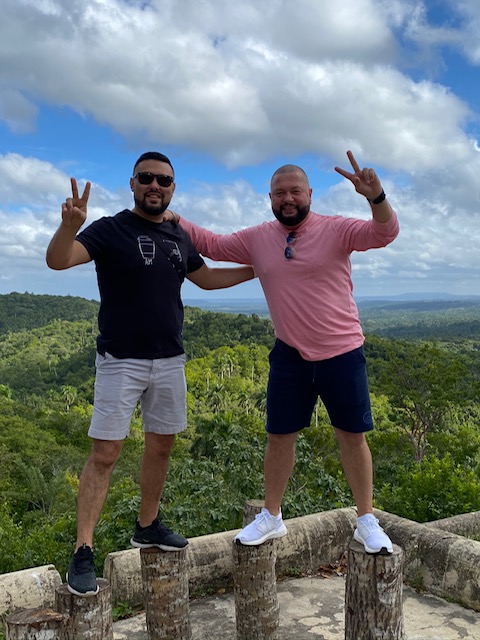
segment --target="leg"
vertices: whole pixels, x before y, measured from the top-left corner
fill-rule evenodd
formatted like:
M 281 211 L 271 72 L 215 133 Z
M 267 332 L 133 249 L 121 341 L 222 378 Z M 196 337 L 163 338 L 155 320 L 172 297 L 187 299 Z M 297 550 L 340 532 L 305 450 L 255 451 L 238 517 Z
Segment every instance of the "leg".
M 281 435 L 268 433 L 268 438 L 264 462 L 265 484 L 265 506 L 271 514 L 275 516 L 279 514 L 284 494 L 295 463 L 295 444 L 298 433 L 294 433 Z
M 367 513 L 373 513 L 373 480 L 372 459 L 370 450 L 367 442 L 364 433 L 350 433 L 339 429 L 335 429 L 335 433 L 339 444 L 343 469 L 354 498 L 356 504 L 359 517 Z
M 309 426 L 317 397 L 317 393 L 313 383 L 314 373 L 314 364 L 303 360 L 297 350 L 278 340 L 270 354 L 270 368 L 267 392 L 267 444 L 264 461 L 265 487 L 265 505 L 272 516 L 279 515 L 284 494 L 295 464 L 295 443 L 300 430 Z
M 267 444 L 264 460 L 265 492 L 265 507 L 255 519 L 238 533 L 234 539 L 246 545 L 258 545 L 270 539 L 278 538 L 287 534 L 287 529 L 283 522 L 281 511 L 281 505 L 295 462 L 295 447 L 298 431 L 309 425 L 317 395 L 312 383 L 313 375 L 313 364 L 304 360 L 297 350 L 277 339 L 275 345 L 270 354 L 270 368 L 267 392 Z
M 145 449 L 142 462 L 140 479 L 141 497 L 140 511 L 134 534 L 130 541 L 133 546 L 139 548 L 157 547 L 165 551 L 177 551 L 185 547 L 188 543 L 187 539 L 166 527 L 158 518 L 158 510 L 168 470 L 171 451 L 174 443 L 176 433 L 180 433 L 186 426 L 186 385 L 184 372 L 185 354 L 174 357 L 154 360 L 149 385 L 141 398 L 142 412 L 145 431 Z
M 357 524 L 354 534 L 354 539 L 363 545 L 367 553 L 377 553 L 386 554 L 394 552 L 392 542 L 380 526 L 378 521 L 373 514 L 373 478 L 371 453 L 367 442 L 364 433 L 351 433 L 335 429 L 340 448 L 343 468 L 357 507 Z
M 363 348 L 358 348 L 319 364 L 319 393 L 326 407 L 339 444 L 343 469 L 355 501 L 359 517 L 373 512 L 373 474 L 371 453 L 364 434 L 373 428 L 365 358 Z
M 158 518 L 158 509 L 168 470 L 170 455 L 176 434 L 158 434 L 151 432 L 145 432 L 145 449 L 141 467 L 140 483 L 141 487 L 141 500 L 140 511 L 134 534 L 130 542 L 134 547 L 141 548 L 157 547 L 165 551 L 177 551 L 183 548 L 188 544 L 188 540 L 165 526 Z
M 143 527 L 149 526 L 157 516 L 159 504 L 168 470 L 170 455 L 174 442 L 175 434 L 163 435 L 149 432 L 145 432 L 145 449 L 142 462 L 140 478 L 141 500 L 139 519 L 139 524 Z
M 270 539 L 282 537 L 287 534 L 287 529 L 283 522 L 281 514 L 281 505 L 288 481 L 293 470 L 295 459 L 295 444 L 298 433 L 276 435 L 269 432 L 264 462 L 265 482 L 265 506 L 252 522 L 245 527 L 234 538 L 245 545 L 258 545 Z
M 76 550 L 69 565 L 67 577 L 68 588 L 71 593 L 82 596 L 96 595 L 99 588 L 96 580 L 94 560 L 92 549 L 94 531 L 102 510 L 108 490 L 113 469 L 123 447 L 123 442 L 128 433 L 132 413 L 139 397 L 145 386 L 142 375 L 148 374 L 148 361 L 139 361 L 128 359 L 118 359 L 106 353 L 96 357 L 96 372 L 94 409 L 88 435 L 92 438 L 92 451 L 81 474 L 77 505 L 77 535 Z
M 77 502 L 77 535 L 76 550 L 85 543 L 88 547 L 93 547 L 93 534 L 102 510 L 109 486 L 111 474 L 123 447 L 123 440 L 115 441 L 100 440 L 94 439 L 92 445 L 91 453 L 81 474 Z

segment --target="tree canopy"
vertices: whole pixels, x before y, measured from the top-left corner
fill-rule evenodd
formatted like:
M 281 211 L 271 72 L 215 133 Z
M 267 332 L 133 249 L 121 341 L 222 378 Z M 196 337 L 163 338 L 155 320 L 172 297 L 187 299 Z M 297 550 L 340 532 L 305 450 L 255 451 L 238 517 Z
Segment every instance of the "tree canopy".
M 75 506 L 79 477 L 91 445 L 87 433 L 92 408 L 97 302 L 68 297 L 9 294 L 0 298 L 0 573 L 52 562 L 61 569 L 67 565 L 75 537 Z M 387 311 L 380 309 L 369 319 L 380 328 L 367 334 L 366 347 L 375 429 L 368 436 L 374 462 L 376 507 L 422 522 L 480 508 L 479 344 L 473 335 L 464 337 L 454 329 L 463 325 L 446 318 L 450 338 L 441 339 L 442 316 L 448 309 L 428 310 L 432 336 L 423 336 L 427 323 L 422 321 L 421 337 L 385 337 Z M 188 428 L 176 440 L 161 510 L 164 520 L 188 537 L 240 527 L 244 500 L 263 497 L 263 467 L 265 407 L 269 351 L 275 340 L 270 320 L 253 314 L 229 314 L 186 307 L 184 333 L 186 354 Z M 341 468 L 336 440 L 323 404 L 317 403 L 311 425 L 299 435 L 295 469 L 282 507 L 286 518 L 354 504 Z M 111 489 L 97 530 L 96 555 L 99 572 L 107 552 L 128 547 L 139 504 L 139 465 L 144 445 L 140 414 L 135 411 L 130 434 L 113 475 Z M 400 309 L 394 309 L 390 321 L 400 327 Z M 412 309 L 406 309 L 406 321 L 413 328 Z

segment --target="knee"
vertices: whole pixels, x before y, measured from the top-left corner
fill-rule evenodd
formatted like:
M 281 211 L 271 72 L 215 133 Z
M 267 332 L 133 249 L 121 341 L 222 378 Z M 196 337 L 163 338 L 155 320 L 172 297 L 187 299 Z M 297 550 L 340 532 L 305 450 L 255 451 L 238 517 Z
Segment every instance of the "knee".
M 275 450 L 286 450 L 294 447 L 297 437 L 298 433 L 284 434 L 273 434 L 269 433 L 267 441 L 268 447 Z
M 123 446 L 123 441 L 111 441 L 113 442 L 102 441 L 101 443 L 97 442 L 93 444 L 90 456 L 90 462 L 97 467 L 105 469 L 108 469 L 113 467 L 118 459 Z
M 173 447 L 175 436 L 173 435 L 146 434 L 145 441 L 145 456 L 149 458 L 153 458 L 164 461 L 169 459 Z
M 350 449 L 367 447 L 368 449 L 368 444 L 364 433 L 354 433 L 338 430 L 336 431 L 337 438 L 341 446 L 345 446 L 350 448 Z

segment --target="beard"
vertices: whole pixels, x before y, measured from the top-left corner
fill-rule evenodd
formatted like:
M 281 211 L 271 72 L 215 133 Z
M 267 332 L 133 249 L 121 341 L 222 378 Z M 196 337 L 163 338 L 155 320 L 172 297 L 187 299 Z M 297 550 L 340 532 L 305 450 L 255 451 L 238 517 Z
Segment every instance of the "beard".
M 142 200 L 134 196 L 135 206 L 139 209 L 144 213 L 150 216 L 155 217 L 161 215 L 168 207 L 170 200 L 166 201 L 163 197 L 157 204 L 150 204 L 146 201 L 146 197 L 150 194 L 146 193 Z
M 293 227 L 298 225 L 306 218 L 310 211 L 310 205 L 306 205 L 302 207 L 296 207 L 297 212 L 295 216 L 290 215 L 286 216 L 283 212 L 283 208 L 282 207 L 275 209 L 272 208 L 273 213 L 277 220 L 283 225 L 289 227 Z

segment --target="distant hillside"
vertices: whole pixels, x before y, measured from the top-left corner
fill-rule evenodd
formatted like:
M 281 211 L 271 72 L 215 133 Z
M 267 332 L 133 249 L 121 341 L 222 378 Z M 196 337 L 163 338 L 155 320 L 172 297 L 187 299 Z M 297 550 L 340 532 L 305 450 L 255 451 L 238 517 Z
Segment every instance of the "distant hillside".
M 81 389 L 88 394 L 93 384 L 98 303 L 78 298 L 55 296 L 42 296 L 27 294 L 0 295 L 0 317 L 3 323 L 3 329 L 0 333 L 0 383 L 8 385 L 18 399 L 34 394 L 42 397 L 52 389 L 60 390 L 65 385 Z M 274 341 L 271 320 L 254 315 L 217 313 L 187 306 L 183 330 L 185 351 L 189 359 L 205 356 L 211 351 L 222 347 L 248 346 L 272 348 Z
M 480 301 L 472 299 L 461 300 L 457 299 L 450 300 L 433 300 L 394 302 L 386 301 L 365 301 L 358 304 L 361 322 L 365 332 L 392 338 L 408 339 L 449 340 L 467 339 L 480 340 Z
M 440 340 L 463 339 L 480 340 L 480 296 L 470 296 L 463 298 L 453 295 L 443 294 L 438 298 L 433 294 L 427 294 L 424 300 L 400 296 L 385 298 L 358 298 L 357 303 L 364 332 L 392 338 Z M 185 302 L 203 309 L 218 312 L 234 314 L 252 314 L 262 317 L 269 317 L 267 305 L 263 299 L 225 299 L 219 300 L 193 300 Z
M 97 301 L 89 300 L 79 297 L 65 296 L 41 295 L 15 293 L 0 295 L 0 335 L 11 332 L 42 327 L 54 320 L 66 320 L 70 321 L 91 320 L 97 316 L 99 305 Z
M 238 299 L 184 299 L 185 306 L 196 307 L 201 309 L 223 313 L 227 313 L 251 315 L 253 314 L 263 317 L 269 316 L 269 310 L 266 302 L 264 298 Z
M 406 300 L 392 299 L 371 299 L 361 298 L 357 301 L 361 322 L 365 333 L 392 338 L 438 340 L 480 340 L 480 297 L 472 297 L 463 299 L 452 296 L 447 299 Z M 254 340 L 260 344 L 270 345 L 273 339 L 266 302 L 262 299 L 201 299 L 185 301 L 185 320 L 184 335 L 187 352 L 197 353 L 201 344 L 203 349 L 214 348 L 223 344 L 228 345 Z M 0 336 L 6 333 L 43 327 L 55 320 L 64 320 L 72 322 L 84 320 L 96 321 L 99 305 L 97 301 L 77 297 L 12 293 L 0 296 Z

